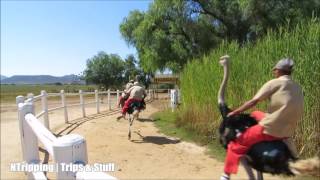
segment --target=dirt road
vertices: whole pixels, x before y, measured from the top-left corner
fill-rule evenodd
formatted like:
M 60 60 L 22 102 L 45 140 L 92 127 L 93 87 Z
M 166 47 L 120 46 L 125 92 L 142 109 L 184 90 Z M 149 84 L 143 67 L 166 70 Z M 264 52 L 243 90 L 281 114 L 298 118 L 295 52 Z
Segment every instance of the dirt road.
M 63 124 L 62 112 L 50 113 L 50 120 L 52 131 L 61 135 L 73 133 L 79 134 L 85 137 L 87 144 L 89 164 L 115 162 L 116 170 L 110 174 L 120 179 L 218 179 L 223 169 L 223 162 L 218 161 L 206 154 L 206 147 L 201 147 L 192 143 L 184 142 L 174 138 L 165 136 L 155 127 L 150 115 L 158 111 L 167 105 L 155 102 L 147 105 L 147 109 L 140 114 L 140 120 L 133 123 L 133 134 L 132 141 L 127 140 L 128 126 L 128 122 L 125 120 L 116 121 L 119 112 L 118 110 L 108 111 L 94 115 L 95 111 L 94 107 L 88 108 L 87 111 L 90 115 L 86 118 L 80 118 L 73 121 L 69 124 Z M 9 163 L 21 161 L 21 151 L 17 120 L 10 120 L 7 118 L 16 119 L 16 112 L 1 112 L 1 179 L 20 179 L 25 178 L 24 173 L 9 172 Z M 248 179 L 241 167 L 240 172 L 232 179 Z M 77 109 L 68 111 L 75 117 L 81 117 L 81 112 Z M 266 176 L 265 179 L 284 179 L 278 177 Z M 40 152 L 42 159 L 44 153 Z M 53 174 L 48 176 L 54 177 Z

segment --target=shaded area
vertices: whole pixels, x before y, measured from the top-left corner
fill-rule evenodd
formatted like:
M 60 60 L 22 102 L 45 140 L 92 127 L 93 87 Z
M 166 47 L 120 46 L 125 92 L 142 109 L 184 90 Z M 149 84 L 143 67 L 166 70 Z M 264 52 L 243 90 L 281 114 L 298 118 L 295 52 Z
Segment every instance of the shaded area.
M 153 122 L 157 121 L 157 119 L 143 118 L 138 118 L 137 121 L 144 122 Z
M 69 134 L 77 128 L 86 122 L 93 120 L 98 119 L 102 117 L 108 116 L 116 114 L 120 112 L 120 108 L 119 110 L 114 110 L 106 112 L 105 112 L 98 114 L 91 115 L 87 117 L 83 118 L 79 118 L 71 121 L 68 123 L 66 124 L 70 124 L 68 126 L 56 133 L 53 134 L 58 137 L 59 137 L 63 135 Z
M 142 138 L 142 140 L 131 140 L 131 142 L 138 143 L 151 143 L 159 145 L 170 144 L 176 144 L 181 142 L 180 140 L 172 139 L 166 138 L 168 137 L 160 136 L 143 136 L 138 132 L 134 132 Z

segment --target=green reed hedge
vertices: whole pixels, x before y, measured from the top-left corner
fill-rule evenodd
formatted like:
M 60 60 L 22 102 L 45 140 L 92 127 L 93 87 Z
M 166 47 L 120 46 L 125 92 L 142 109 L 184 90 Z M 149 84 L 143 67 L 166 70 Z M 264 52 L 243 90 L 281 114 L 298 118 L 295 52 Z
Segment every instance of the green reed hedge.
M 199 59 L 195 59 L 186 65 L 181 75 L 181 90 L 183 103 L 180 109 L 180 114 L 176 122 L 177 126 L 182 126 L 203 136 L 208 142 L 216 139 L 217 132 L 217 128 L 221 120 L 217 105 L 217 94 L 223 75 L 223 69 L 218 62 L 220 56 L 227 54 L 231 56 L 230 71 L 230 75 L 227 88 L 226 98 L 227 102 L 230 107 L 237 107 L 247 100 L 253 97 L 258 90 L 264 83 L 273 78 L 272 72 L 272 68 L 279 59 L 286 57 L 293 58 L 295 62 L 293 79 L 301 85 L 303 89 L 305 102 L 304 115 L 303 119 L 299 123 L 294 138 L 298 148 L 302 156 L 312 156 L 319 152 L 320 142 L 320 54 L 320 24 L 319 19 L 314 19 L 306 23 L 302 23 L 298 25 L 293 29 L 285 28 L 281 28 L 278 33 L 270 32 L 263 38 L 254 44 L 248 44 L 243 47 L 234 42 L 230 43 L 223 43 L 219 48 Z M 257 107 L 258 109 L 265 110 L 266 102 Z

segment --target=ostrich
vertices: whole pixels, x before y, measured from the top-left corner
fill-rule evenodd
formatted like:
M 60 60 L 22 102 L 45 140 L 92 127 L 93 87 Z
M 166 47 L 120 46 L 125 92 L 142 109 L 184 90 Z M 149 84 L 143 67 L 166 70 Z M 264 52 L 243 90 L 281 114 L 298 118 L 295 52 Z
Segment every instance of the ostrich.
M 274 141 L 266 141 L 258 143 L 252 146 L 248 153 L 242 160 L 242 162 L 247 172 L 250 179 L 255 179 L 252 171 L 251 167 L 258 171 L 258 179 L 263 179 L 262 173 L 280 174 L 293 175 L 293 173 L 289 167 L 289 162 L 296 160 L 291 154 L 284 142 L 280 140 Z M 236 138 L 249 127 L 257 124 L 256 120 L 248 114 L 242 114 L 230 117 L 227 117 L 227 114 L 232 111 L 228 107 L 226 103 L 224 98 L 228 79 L 229 69 L 229 56 L 227 55 L 220 58 L 220 63 L 224 69 L 224 75 L 223 80 L 218 93 L 218 103 L 221 114 L 223 119 L 220 125 L 219 130 L 220 138 L 220 142 L 226 149 L 228 144 L 228 143 Z
M 144 101 L 140 102 L 133 102 L 130 106 L 127 112 L 128 113 L 129 129 L 128 135 L 128 139 L 131 140 L 131 127 L 133 123 L 134 120 L 139 118 L 139 115 L 140 111 L 145 109 L 146 105 Z

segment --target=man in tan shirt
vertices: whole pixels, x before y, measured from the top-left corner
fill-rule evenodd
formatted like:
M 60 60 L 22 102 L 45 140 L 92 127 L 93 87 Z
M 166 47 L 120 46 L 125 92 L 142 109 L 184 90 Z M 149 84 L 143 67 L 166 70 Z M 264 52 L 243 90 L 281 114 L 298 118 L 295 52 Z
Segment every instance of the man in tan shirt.
M 228 117 L 239 114 L 255 106 L 259 102 L 266 100 L 270 100 L 267 113 L 256 111 L 252 112 L 251 116 L 258 120 L 258 124 L 249 128 L 237 139 L 229 143 L 225 162 L 224 175 L 221 176 L 220 180 L 228 180 L 231 173 L 237 173 L 237 170 L 240 157 L 246 154 L 252 145 L 262 141 L 269 141 L 288 138 L 292 136 L 295 130 L 298 120 L 302 119 L 303 111 L 303 94 L 300 86 L 290 78 L 293 68 L 293 60 L 286 58 L 287 59 L 282 59 L 277 63 L 273 69 L 273 72 L 276 78 L 265 83 L 255 96 L 250 100 L 246 102 L 241 106 L 228 114 Z
M 139 83 L 139 77 L 141 76 L 137 76 L 136 79 L 137 80 L 130 89 L 126 91 L 126 94 L 129 95 L 128 99 L 126 100 L 124 105 L 122 109 L 122 116 L 120 116 L 116 119 L 124 118 L 131 104 L 135 102 L 139 102 L 142 103 L 147 95 L 147 94 L 144 87 Z

